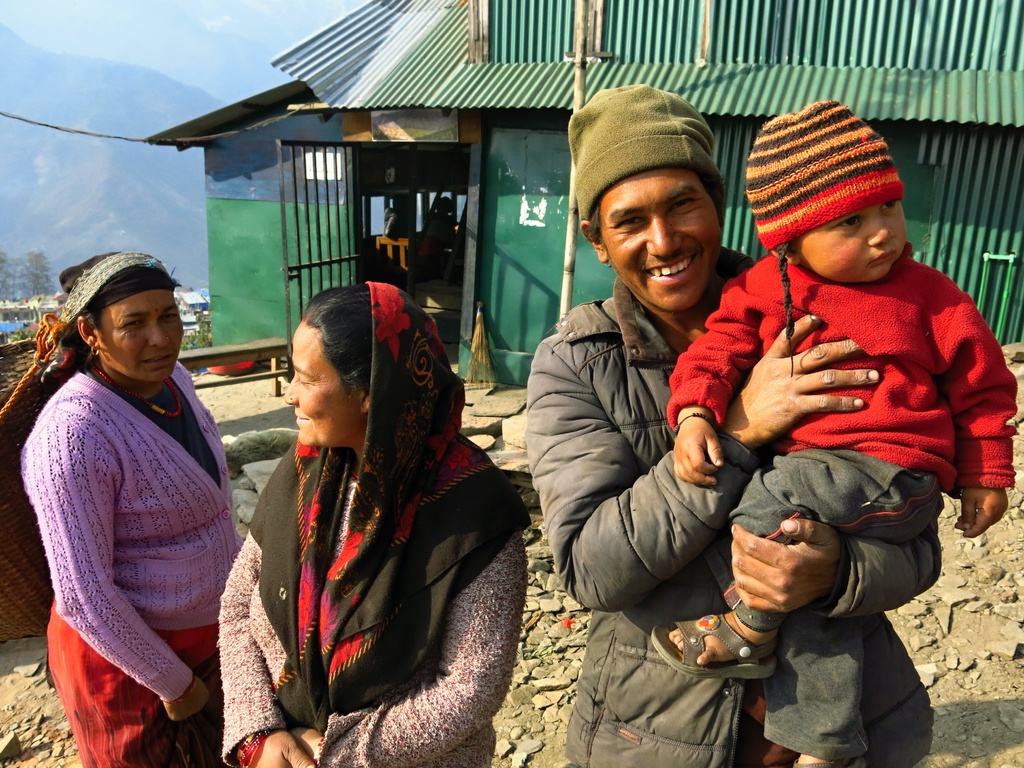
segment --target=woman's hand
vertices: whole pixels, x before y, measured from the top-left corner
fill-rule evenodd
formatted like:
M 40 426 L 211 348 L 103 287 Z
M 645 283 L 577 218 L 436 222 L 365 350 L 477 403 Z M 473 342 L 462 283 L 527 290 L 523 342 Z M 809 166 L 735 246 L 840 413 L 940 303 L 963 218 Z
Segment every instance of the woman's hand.
M 762 359 L 754 366 L 746 383 L 730 405 L 722 430 L 730 434 L 751 450 L 771 442 L 789 431 L 807 414 L 821 412 L 848 412 L 858 410 L 864 406 L 864 401 L 856 397 L 831 395 L 827 392 L 832 389 L 874 385 L 880 378 L 878 372 L 870 369 L 837 370 L 828 366 L 862 354 L 863 350 L 852 340 L 822 343 L 791 357 L 789 353 L 790 345 L 782 332 Z M 807 315 L 796 321 L 792 341 L 794 347 L 823 322 L 815 316 Z
M 162 701 L 163 705 L 170 720 L 175 721 L 182 721 L 202 711 L 209 701 L 210 696 L 209 691 L 203 680 L 194 675 L 190 686 L 182 696 L 172 701 Z
M 830 594 L 832 590 L 840 555 L 840 534 L 826 524 L 806 519 L 783 520 L 782 529 L 794 542 L 790 544 L 784 544 L 759 537 L 736 525 L 732 526 L 732 562 L 735 584 L 744 605 L 755 610 L 788 613 Z
M 314 729 L 307 727 L 295 727 L 289 732 L 295 737 L 306 752 L 315 762 L 319 760 L 319 754 L 322 744 L 322 734 Z
M 260 750 L 250 764 L 250 768 L 314 768 L 315 764 L 310 751 L 307 747 L 305 740 L 297 737 L 293 733 L 286 730 L 278 730 L 271 733 L 264 742 Z

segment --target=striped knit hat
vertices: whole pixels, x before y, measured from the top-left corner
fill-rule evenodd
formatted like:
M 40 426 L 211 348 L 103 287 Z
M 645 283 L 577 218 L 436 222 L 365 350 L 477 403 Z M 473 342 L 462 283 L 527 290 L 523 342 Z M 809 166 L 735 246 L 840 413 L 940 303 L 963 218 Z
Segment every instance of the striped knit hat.
M 847 108 L 834 100 L 813 103 L 800 111 L 773 118 L 763 125 L 754 142 L 748 161 L 746 175 L 746 193 L 752 209 L 759 238 L 767 249 L 773 250 L 823 224 L 864 208 L 904 197 L 904 188 L 884 139 Z

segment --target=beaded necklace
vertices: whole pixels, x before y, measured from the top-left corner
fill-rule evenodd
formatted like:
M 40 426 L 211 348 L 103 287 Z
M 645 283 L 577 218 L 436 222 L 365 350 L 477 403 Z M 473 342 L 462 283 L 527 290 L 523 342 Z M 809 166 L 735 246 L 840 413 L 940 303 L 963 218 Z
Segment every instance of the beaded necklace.
M 175 405 L 174 409 L 169 411 L 159 406 L 147 399 L 115 383 L 99 366 L 93 365 L 92 369 L 100 379 L 110 386 L 143 402 L 158 414 L 170 418 L 174 418 L 180 416 L 182 412 L 182 406 L 177 389 L 170 378 L 165 378 L 164 383 L 169 389 L 174 399 Z

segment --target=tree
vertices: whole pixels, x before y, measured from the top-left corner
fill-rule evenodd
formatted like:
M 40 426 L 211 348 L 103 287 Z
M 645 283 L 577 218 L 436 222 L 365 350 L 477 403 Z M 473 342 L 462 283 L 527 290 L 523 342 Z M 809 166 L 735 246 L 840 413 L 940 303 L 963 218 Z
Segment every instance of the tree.
M 54 280 L 49 262 L 43 250 L 32 250 L 26 255 L 22 276 L 22 282 L 27 296 L 30 297 L 42 294 L 53 294 Z
M 14 298 L 15 266 L 8 258 L 6 252 L 0 250 L 0 300 L 10 299 Z

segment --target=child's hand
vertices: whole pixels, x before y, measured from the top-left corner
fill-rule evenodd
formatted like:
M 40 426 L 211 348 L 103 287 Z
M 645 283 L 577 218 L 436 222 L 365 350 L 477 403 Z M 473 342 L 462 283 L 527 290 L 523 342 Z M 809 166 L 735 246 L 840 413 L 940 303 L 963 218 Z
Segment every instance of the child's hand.
M 723 453 L 715 430 L 711 423 L 703 418 L 688 415 L 692 413 L 701 413 L 713 418 L 709 409 L 692 407 L 681 410 L 678 432 L 674 447 L 674 468 L 677 476 L 686 481 L 697 485 L 712 486 L 716 484 L 714 474 L 724 463 Z
M 1008 506 L 1008 499 L 1005 489 L 976 488 L 963 488 L 961 496 L 961 512 L 960 516 L 955 524 L 955 528 L 962 531 L 965 538 L 975 538 L 1001 519 Z

